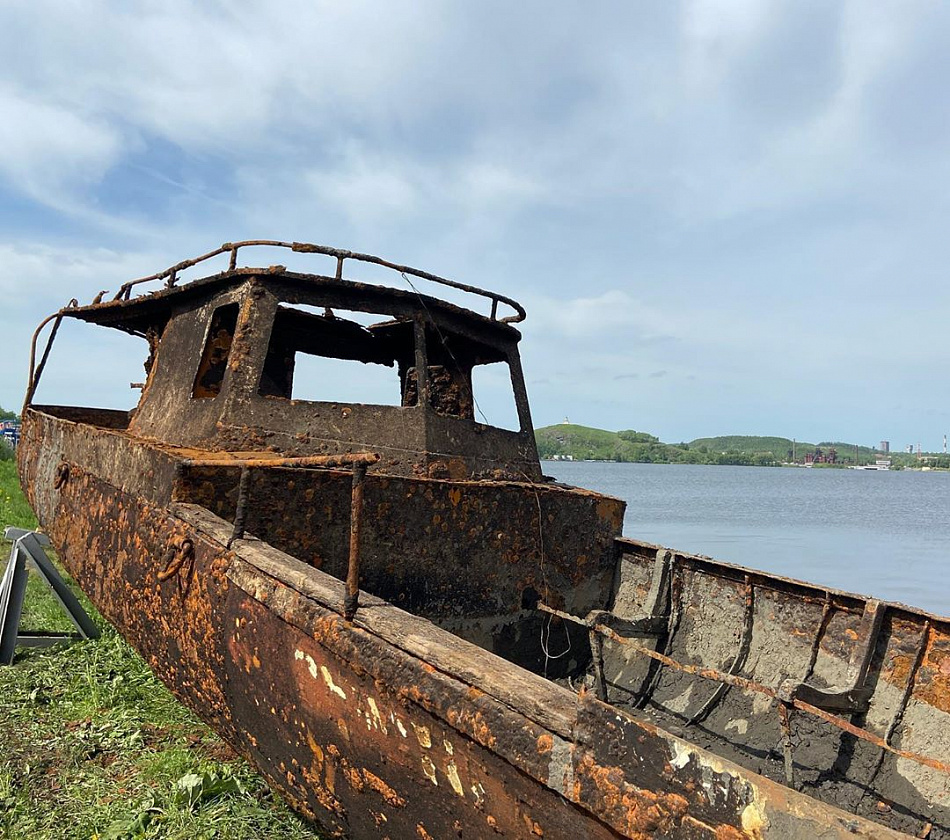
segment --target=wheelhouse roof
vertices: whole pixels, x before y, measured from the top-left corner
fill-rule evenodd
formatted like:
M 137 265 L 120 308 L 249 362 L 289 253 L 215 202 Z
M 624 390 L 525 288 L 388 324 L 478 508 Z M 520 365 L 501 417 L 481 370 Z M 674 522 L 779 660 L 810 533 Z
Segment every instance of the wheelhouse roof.
M 248 240 L 225 244 L 201 256 L 181 262 L 158 273 L 124 283 L 113 299 L 84 306 L 72 305 L 60 311 L 62 315 L 138 333 L 166 322 L 180 305 L 196 299 L 204 299 L 253 277 L 274 287 L 284 301 L 302 303 L 325 303 L 327 298 L 337 298 L 333 305 L 369 311 L 378 311 L 399 317 L 426 313 L 431 320 L 460 323 L 502 341 L 517 341 L 521 334 L 510 325 L 525 320 L 525 310 L 517 301 L 498 293 L 451 280 L 371 255 L 306 243 L 268 240 Z M 294 252 L 334 257 L 337 261 L 336 276 L 288 271 L 284 266 L 256 267 L 237 267 L 238 250 L 255 246 L 289 249 Z M 392 288 L 376 284 L 342 279 L 345 260 L 374 264 L 395 271 L 405 279 L 412 290 Z M 455 289 L 491 301 L 491 316 L 487 317 L 472 310 L 417 291 L 409 276 Z M 230 255 L 230 267 L 225 271 L 177 286 L 178 273 L 224 254 Z M 132 298 L 133 286 L 165 280 L 165 288 Z M 498 317 L 499 304 L 509 307 L 515 314 Z
M 193 300 L 205 299 L 226 289 L 239 285 L 252 277 L 265 284 L 278 287 L 282 298 L 297 303 L 323 303 L 328 295 L 337 298 L 334 305 L 389 314 L 411 315 L 426 312 L 433 320 L 464 321 L 483 332 L 488 331 L 499 339 L 508 341 L 520 339 L 520 332 L 509 323 L 494 319 L 441 299 L 412 291 L 320 275 L 291 272 L 279 267 L 262 268 L 242 267 L 192 281 L 183 285 L 163 289 L 128 300 L 114 300 L 82 306 L 67 307 L 62 311 L 65 316 L 138 334 L 159 323 L 165 323 L 179 306 Z

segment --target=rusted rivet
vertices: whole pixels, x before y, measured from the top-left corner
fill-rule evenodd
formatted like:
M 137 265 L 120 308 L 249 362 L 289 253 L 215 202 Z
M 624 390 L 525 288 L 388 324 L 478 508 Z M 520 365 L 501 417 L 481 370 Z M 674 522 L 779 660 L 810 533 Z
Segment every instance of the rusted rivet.
M 157 576 L 158 581 L 163 582 L 178 574 L 185 563 L 193 556 L 194 550 L 194 546 L 191 540 L 186 538 L 177 544 L 174 540 L 170 542 L 165 554 L 165 567 Z

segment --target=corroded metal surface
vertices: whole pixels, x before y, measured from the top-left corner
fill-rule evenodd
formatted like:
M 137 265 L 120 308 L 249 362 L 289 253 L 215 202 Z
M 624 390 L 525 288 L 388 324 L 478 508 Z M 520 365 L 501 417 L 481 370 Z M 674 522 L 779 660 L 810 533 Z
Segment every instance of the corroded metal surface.
M 173 691 L 253 761 L 298 810 L 321 822 L 333 835 L 400 837 L 681 837 L 688 838 L 885 836 L 885 831 L 771 783 L 587 695 L 577 696 L 368 594 L 353 623 L 342 619 L 343 583 L 251 538 L 225 549 L 232 525 L 194 505 L 157 504 L 139 494 L 122 491 L 93 472 L 94 457 L 70 459 L 69 481 L 54 489 L 55 469 L 73 434 L 90 434 L 87 428 L 34 415 L 28 422 L 20 465 L 30 481 L 31 500 L 42 514 L 67 566 L 108 617 L 130 638 Z M 191 543 L 195 560 L 161 582 L 169 546 L 178 547 Z
M 525 608 L 539 597 L 548 597 L 571 610 L 585 612 L 605 603 L 613 584 L 615 559 L 613 539 L 622 526 L 623 503 L 585 491 L 513 483 L 459 482 L 369 474 L 365 481 L 360 551 L 362 587 L 412 612 L 420 614 L 527 667 L 539 668 L 544 658 L 537 641 L 544 618 Z M 347 573 L 351 476 L 344 471 L 275 469 L 253 474 L 246 528 L 249 534 L 264 535 L 271 544 L 341 579 Z M 200 504 L 229 521 L 233 516 L 237 470 L 199 467 L 183 471 L 176 497 Z M 565 628 L 572 635 L 572 655 L 551 663 L 551 674 L 577 668 L 588 657 L 584 634 Z M 555 645 L 563 646 L 560 630 Z

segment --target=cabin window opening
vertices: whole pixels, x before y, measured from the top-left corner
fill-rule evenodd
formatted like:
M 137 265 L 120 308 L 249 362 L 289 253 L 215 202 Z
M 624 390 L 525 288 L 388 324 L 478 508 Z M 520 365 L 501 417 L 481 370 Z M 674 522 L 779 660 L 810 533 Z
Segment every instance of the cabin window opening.
M 475 365 L 471 370 L 472 398 L 475 408 L 475 420 L 495 427 L 512 431 L 521 431 L 521 424 L 514 395 L 513 384 L 509 365 L 507 361 Z
M 403 374 L 415 356 L 411 321 L 395 319 L 389 316 L 308 305 L 282 306 L 277 310 L 258 391 L 263 396 L 314 402 L 360 403 L 399 406 L 404 404 Z
M 62 406 L 130 412 L 139 403 L 150 368 L 149 360 L 157 349 L 159 328 L 150 328 L 155 337 L 154 341 L 136 329 L 111 328 L 66 316 L 62 322 L 32 402 L 39 405 L 55 397 L 55 402 Z M 114 428 L 117 421 L 104 418 L 100 423 Z
M 239 308 L 236 302 L 218 308 L 214 311 L 201 360 L 199 364 L 193 387 L 192 397 L 198 399 L 214 398 L 220 393 L 235 333 Z
M 291 399 L 319 402 L 361 403 L 400 406 L 401 398 L 398 378 L 394 370 L 383 365 L 324 357 L 297 351 L 292 364 Z

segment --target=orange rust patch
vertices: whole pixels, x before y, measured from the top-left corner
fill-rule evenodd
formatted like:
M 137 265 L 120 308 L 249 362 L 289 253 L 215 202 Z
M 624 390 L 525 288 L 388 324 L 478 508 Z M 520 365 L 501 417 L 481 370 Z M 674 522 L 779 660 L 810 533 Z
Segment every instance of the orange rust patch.
M 354 791 L 358 792 L 362 792 L 365 786 L 364 781 L 360 772 L 345 761 L 341 761 L 341 770 L 347 782 Z
M 596 805 L 596 810 L 613 825 L 633 840 L 647 840 L 657 835 L 673 834 L 687 813 L 689 805 L 685 798 L 675 793 L 661 794 L 649 790 L 636 788 L 626 782 L 622 771 L 615 767 L 605 767 L 598 765 L 590 754 L 583 754 L 575 770 L 574 800 Z
M 748 840 L 748 835 L 732 826 L 720 826 L 716 828 L 715 834 L 716 840 Z
M 544 837 L 544 832 L 540 825 L 531 818 L 528 814 L 524 814 L 523 819 L 526 827 L 532 836 Z
M 553 736 L 547 732 L 538 737 L 537 742 L 537 747 L 539 755 L 543 755 L 551 752 L 553 748 Z
M 379 793 L 388 804 L 394 807 L 405 807 L 407 801 L 397 794 L 395 790 L 380 778 L 368 770 L 364 768 L 362 772 L 364 780 L 369 787 Z

